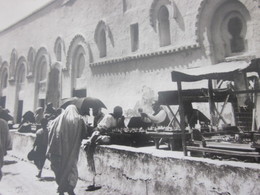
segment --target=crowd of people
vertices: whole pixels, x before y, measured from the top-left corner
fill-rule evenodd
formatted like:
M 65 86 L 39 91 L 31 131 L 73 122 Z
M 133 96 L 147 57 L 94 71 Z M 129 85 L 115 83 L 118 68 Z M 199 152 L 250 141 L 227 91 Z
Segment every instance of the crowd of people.
M 52 169 L 55 175 L 55 179 L 58 186 L 57 192 L 62 195 L 66 192 L 70 195 L 75 195 L 74 190 L 76 186 L 78 178 L 77 164 L 82 140 L 85 139 L 84 144 L 84 148 L 87 154 L 87 161 L 90 169 L 94 175 L 96 170 L 94 160 L 95 147 L 99 144 L 109 144 L 111 140 L 107 133 L 110 130 L 114 128 L 126 128 L 123 114 L 123 110 L 121 106 L 115 106 L 112 113 L 104 114 L 101 108 L 106 108 L 100 100 L 94 98 L 87 101 L 82 101 L 71 103 L 56 110 L 51 103 L 47 103 L 45 110 L 41 107 L 37 108 L 34 113 L 30 110 L 24 114 L 18 129 L 19 132 L 36 132 L 36 137 L 32 150 L 34 153 L 32 159 L 38 169 L 37 177 L 41 177 L 44 164 L 47 158 L 50 161 Z M 161 126 L 165 126 L 169 125 L 170 121 L 168 114 L 156 100 L 152 105 L 153 113 L 149 114 L 140 109 L 139 110 L 140 117 L 132 117 L 138 119 L 140 127 Z M 10 144 L 8 141 L 8 125 L 7 121 L 11 119 L 8 115 L 8 111 L 2 108 L 0 110 L 0 168 L 3 164 L 3 158 Z M 84 115 L 90 115 L 90 109 L 92 109 L 93 123 L 89 124 Z M 194 118 L 191 111 L 187 116 L 190 119 Z M 186 124 L 193 126 L 194 124 L 192 121 Z M 32 129 L 33 123 L 37 129 Z M 93 178 L 93 186 L 96 185 Z M 0 169 L 0 177 L 1 178 L 2 174 Z
M 124 120 L 122 107 L 116 106 L 113 113 L 108 114 L 104 114 L 101 108 L 106 106 L 99 104 L 95 104 L 95 99 L 91 100 L 91 104 L 81 102 L 69 105 L 60 109 L 54 109 L 51 103 L 47 104 L 45 110 L 41 107 L 37 108 L 35 112 L 29 111 L 25 112 L 17 130 L 22 133 L 35 132 L 36 134 L 36 138 L 34 143 L 30 152 L 30 160 L 33 160 L 38 170 L 36 177 L 41 177 L 44 164 L 47 158 L 50 161 L 52 169 L 55 175 L 55 179 L 58 186 L 57 192 L 61 195 L 65 193 L 71 195 L 75 194 L 74 189 L 77 183 L 78 177 L 77 165 L 80 148 L 82 144 L 82 140 L 86 138 L 85 148 L 87 148 L 91 145 L 92 153 L 86 149 L 90 168 L 94 168 L 93 154 L 96 144 L 106 144 L 110 141 L 109 136 L 104 135 L 105 131 L 111 128 L 118 127 L 124 127 Z M 8 140 L 10 141 L 8 135 L 9 131 L 8 124 L 8 120 L 13 120 L 13 118 L 8 118 L 9 116 L 7 110 L 1 108 L 0 113 L 0 133 L 1 137 L 0 142 L 0 168 L 3 167 L 3 159 L 7 152 L 9 145 Z M 94 119 L 92 124 L 89 124 L 85 119 L 84 115 L 90 115 L 90 109 L 92 109 L 93 117 Z M 0 179 L 2 177 L 2 173 L 0 169 Z

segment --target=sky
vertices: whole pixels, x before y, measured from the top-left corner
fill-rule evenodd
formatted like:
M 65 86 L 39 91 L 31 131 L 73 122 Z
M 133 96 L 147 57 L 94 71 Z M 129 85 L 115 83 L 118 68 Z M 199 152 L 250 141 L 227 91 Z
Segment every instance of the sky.
M 18 21 L 32 13 L 34 11 L 51 1 L 53 0 L 0 0 L 0 30 L 2 30 Z

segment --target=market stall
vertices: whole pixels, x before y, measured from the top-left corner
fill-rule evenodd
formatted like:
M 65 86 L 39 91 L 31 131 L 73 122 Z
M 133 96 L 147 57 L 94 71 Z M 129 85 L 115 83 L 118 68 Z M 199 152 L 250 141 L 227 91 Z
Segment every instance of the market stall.
M 149 128 L 146 132 L 154 139 L 156 148 L 158 149 L 162 141 L 167 142 L 171 150 L 177 150 L 181 148 L 182 133 L 181 128 L 179 113 L 179 108 L 178 91 L 159 91 L 158 94 L 158 101 L 160 105 L 165 105 L 170 113 L 171 113 L 172 119 L 167 127 L 163 127 Z M 202 88 L 200 89 L 196 89 L 182 90 L 182 97 L 183 101 L 187 104 L 198 103 L 207 103 L 209 98 L 208 97 L 208 89 Z M 188 124 L 200 122 L 200 127 L 202 131 L 209 132 L 209 127 L 207 123 L 211 122 L 208 118 L 196 109 L 195 115 L 197 116 L 190 117 L 190 121 L 185 124 L 185 139 L 187 143 L 191 138 L 192 127 L 188 127 Z M 213 100 L 216 102 L 231 102 L 235 101 L 235 97 L 231 90 L 227 89 L 215 89 L 213 95 Z M 226 122 L 221 113 L 220 111 L 218 121 L 222 120 Z M 193 111 L 190 108 L 189 111 L 186 105 L 186 109 L 185 113 Z M 192 120 L 197 120 L 195 122 L 191 121 Z
M 178 98 L 180 121 L 179 123 L 182 134 L 182 143 L 184 154 L 187 155 L 187 151 L 199 151 L 205 153 L 213 153 L 241 156 L 259 157 L 259 126 L 257 118 L 257 111 L 259 113 L 257 97 L 258 99 L 259 87 L 260 59 L 255 59 L 249 62 L 243 61 L 225 62 L 215 65 L 201 67 L 197 68 L 187 69 L 179 71 L 172 71 L 172 81 L 177 83 L 178 93 Z M 209 132 L 203 133 L 200 128 L 196 135 L 201 138 L 193 145 L 186 145 L 185 118 L 185 98 L 187 98 L 185 92 L 182 88 L 184 82 L 194 82 L 201 81 L 206 80 L 208 84 L 208 87 L 204 94 L 206 95 L 201 98 L 199 94 L 194 94 L 195 99 L 200 100 L 204 98 L 208 101 L 210 116 Z M 229 101 L 231 102 L 234 110 L 235 122 L 235 128 L 230 126 L 226 121 L 222 114 L 225 106 Z M 228 81 L 232 84 L 226 89 L 221 88 L 221 83 L 225 82 Z M 219 110 L 215 103 L 219 101 L 223 102 L 223 107 Z M 232 137 L 227 138 L 228 127 L 236 131 L 228 134 Z M 217 90 L 224 90 L 226 94 L 222 93 L 217 94 Z M 225 124 L 220 127 L 219 124 L 220 121 Z M 253 86 L 252 83 L 252 77 L 253 79 Z M 222 131 L 222 137 L 220 136 Z

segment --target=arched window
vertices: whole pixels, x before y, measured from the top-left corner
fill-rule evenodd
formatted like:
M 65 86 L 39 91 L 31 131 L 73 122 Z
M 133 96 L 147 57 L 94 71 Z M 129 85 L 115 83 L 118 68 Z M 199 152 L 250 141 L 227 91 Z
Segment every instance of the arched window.
M 77 65 L 77 70 L 76 77 L 79 78 L 80 78 L 84 70 L 85 64 L 85 58 L 83 53 L 79 53 L 81 54 L 79 55 L 77 60 L 77 64 L 76 67 Z
M 40 63 L 39 72 L 39 80 L 40 82 L 46 80 L 47 76 L 47 63 L 45 60 Z
M 61 44 L 58 44 L 56 54 L 57 61 L 61 61 L 62 57 L 62 51 Z
M 44 106 L 45 100 L 46 100 L 47 88 L 48 75 L 50 67 L 51 61 L 50 56 L 48 53 L 46 48 L 42 47 L 41 47 L 37 52 L 35 59 L 35 93 L 34 106 L 35 108 L 39 106 Z
M 160 46 L 166 46 L 171 44 L 170 31 L 169 14 L 168 10 L 166 6 L 161 6 L 158 12 L 158 22 L 159 34 Z
M 247 47 L 245 38 L 247 31 L 247 26 L 245 18 L 239 11 L 230 11 L 223 20 L 220 26 L 221 31 L 220 32 L 221 40 L 225 41 L 224 42 L 223 45 L 225 53 L 225 57 L 234 56 L 234 55 L 238 55 L 243 52 L 245 52 Z
M 15 69 L 17 61 L 18 55 L 16 49 L 13 49 L 11 55 L 10 63 L 9 72 L 9 77 L 10 79 L 14 79 L 15 73 Z
M 54 48 L 54 52 L 56 56 L 56 60 L 59 62 L 62 62 L 63 58 L 63 57 L 65 54 L 65 46 L 64 42 L 61 37 L 58 37 L 55 42 Z
M 72 61 L 73 67 L 73 75 L 74 75 L 73 77 L 78 79 L 79 78 L 82 76 L 85 68 L 85 62 L 86 64 L 85 57 L 85 52 L 84 48 L 80 45 L 75 49 Z
M 228 24 L 228 30 L 231 36 L 230 41 L 230 45 L 231 53 L 234 53 L 243 52 L 245 48 L 244 42 L 244 38 L 242 34 L 243 24 L 239 17 L 233 17 L 229 19 Z
M 3 89 L 7 88 L 7 86 L 8 74 L 6 70 L 3 75 L 3 83 L 2 87 Z
M 24 64 L 22 64 L 19 69 L 18 74 L 17 83 L 20 84 L 24 84 L 25 80 L 25 69 Z
M 27 60 L 27 74 L 28 76 L 32 76 L 33 75 L 34 67 L 35 55 L 36 53 L 34 49 L 32 48 L 31 47 L 28 53 Z
M 4 68 L 1 76 L 1 89 L 3 89 L 7 88 L 8 78 L 8 73 L 7 68 Z
M 25 84 L 26 73 L 26 69 L 27 65 L 26 58 L 23 56 L 22 56 L 18 59 L 17 64 L 17 66 L 15 76 L 16 74 L 17 89 L 18 93 L 25 87 L 24 82 Z
M 109 29 L 106 25 L 104 21 L 101 20 L 98 24 L 95 31 L 95 36 L 94 38 L 98 48 L 99 52 L 99 57 L 102 58 L 107 56 L 107 38 L 106 40 L 107 33 L 107 29 Z
M 75 96 L 79 97 L 75 94 L 75 91 L 83 89 L 86 91 L 86 80 L 90 75 L 91 71 L 90 70 L 89 63 L 88 46 L 86 42 L 84 37 L 81 35 L 76 35 L 71 42 L 68 50 L 67 61 L 67 66 L 69 71 L 70 69 L 71 77 L 71 83 L 70 88 L 71 86 L 71 96 Z
M 239 55 L 243 54 L 248 51 L 249 46 L 248 45 L 249 41 L 249 37 L 252 32 L 251 26 L 248 26 L 248 22 L 250 21 L 250 16 L 249 12 L 246 8 L 241 2 L 237 1 L 227 1 L 219 6 L 216 10 L 212 17 L 211 23 L 210 36 L 212 40 L 212 46 L 214 54 L 214 61 L 219 62 L 223 61 L 228 57 L 239 57 Z

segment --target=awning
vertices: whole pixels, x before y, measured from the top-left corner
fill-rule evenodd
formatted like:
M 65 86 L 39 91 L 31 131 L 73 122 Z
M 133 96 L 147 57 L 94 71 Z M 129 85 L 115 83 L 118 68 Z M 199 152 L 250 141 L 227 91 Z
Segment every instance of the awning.
M 200 89 L 196 89 L 182 90 L 182 96 L 184 103 L 185 101 L 192 102 L 208 102 L 209 100 L 208 93 L 208 89 L 202 88 Z M 158 102 L 162 105 L 179 105 L 178 98 L 178 92 L 177 90 L 175 91 L 162 91 L 158 92 Z M 229 94 L 229 98 L 228 100 L 229 102 L 233 102 L 236 101 L 236 97 L 234 93 L 233 93 L 231 89 L 214 89 L 213 92 L 213 101 L 216 102 L 224 102 Z
M 177 71 L 172 71 L 172 81 L 176 82 L 179 81 L 188 82 L 192 82 L 201 80 L 206 79 L 216 79 L 229 80 L 233 80 L 233 76 L 241 72 L 258 71 L 258 70 L 260 66 L 260 59 L 255 59 L 250 62 L 243 61 L 239 61 L 225 62 L 214 65 L 206 66 L 195 68 L 185 69 Z

